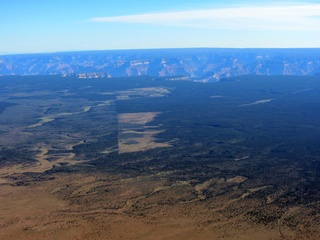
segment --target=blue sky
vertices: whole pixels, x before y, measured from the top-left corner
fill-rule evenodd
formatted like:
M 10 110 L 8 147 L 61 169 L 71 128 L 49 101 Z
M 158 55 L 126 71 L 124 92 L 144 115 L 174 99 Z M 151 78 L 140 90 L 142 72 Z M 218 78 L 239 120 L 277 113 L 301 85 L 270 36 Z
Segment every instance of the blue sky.
M 203 0 L 91 0 L 0 0 L 1 13 L 0 18 L 0 54 L 13 53 L 30 53 L 87 50 L 168 48 L 203 47 L 226 47 L 231 48 L 264 47 L 320 47 L 320 1 L 279 1 L 275 2 L 262 0 L 258 1 L 249 0 L 227 1 Z

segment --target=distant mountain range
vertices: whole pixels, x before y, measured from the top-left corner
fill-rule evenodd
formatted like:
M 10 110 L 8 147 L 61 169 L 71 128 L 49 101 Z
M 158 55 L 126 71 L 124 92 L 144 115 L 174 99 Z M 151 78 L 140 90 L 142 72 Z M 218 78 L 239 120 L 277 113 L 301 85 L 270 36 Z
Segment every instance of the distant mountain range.
M 170 76 L 177 80 L 182 79 L 189 79 L 204 82 L 216 81 L 222 78 L 244 75 L 310 75 L 319 74 L 320 70 L 320 49 L 208 49 L 201 48 L 197 49 L 164 49 L 142 50 L 123 50 L 101 51 L 67 52 L 39 54 L 4 55 L 0 56 L 0 76 L 11 75 L 76 75 L 80 78 L 113 77 L 136 76 L 146 75 L 155 76 Z

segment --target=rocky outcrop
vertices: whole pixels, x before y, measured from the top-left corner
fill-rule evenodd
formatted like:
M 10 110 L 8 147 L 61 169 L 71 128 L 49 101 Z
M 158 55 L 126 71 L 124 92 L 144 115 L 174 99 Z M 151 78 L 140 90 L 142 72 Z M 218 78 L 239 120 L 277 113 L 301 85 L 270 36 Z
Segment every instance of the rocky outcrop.
M 235 76 L 246 75 L 313 75 L 320 72 L 320 49 L 156 49 L 152 50 L 91 51 L 83 52 L 73 52 L 42 54 L 6 55 L 0 56 L 0 75 L 76 75 L 82 78 L 137 76 L 145 75 L 158 76 L 180 76 L 187 77 L 192 80 L 205 82 L 218 80 L 222 78 Z

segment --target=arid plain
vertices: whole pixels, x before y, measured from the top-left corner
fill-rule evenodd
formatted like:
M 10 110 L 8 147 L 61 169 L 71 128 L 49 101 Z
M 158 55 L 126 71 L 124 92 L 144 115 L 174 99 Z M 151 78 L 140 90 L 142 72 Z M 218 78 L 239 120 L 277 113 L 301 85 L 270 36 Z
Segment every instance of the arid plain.
M 320 239 L 320 231 L 319 160 L 320 155 L 317 140 L 320 124 L 318 107 L 320 86 L 317 78 L 283 78 L 270 77 L 253 79 L 244 77 L 214 84 L 200 84 L 189 82 L 173 82 L 165 79 L 141 78 L 82 80 L 76 78 L 44 77 L 10 77 L 1 80 L 0 143 L 1 148 L 0 175 L 0 239 L 243 239 Z M 292 83 L 288 88 L 287 81 Z

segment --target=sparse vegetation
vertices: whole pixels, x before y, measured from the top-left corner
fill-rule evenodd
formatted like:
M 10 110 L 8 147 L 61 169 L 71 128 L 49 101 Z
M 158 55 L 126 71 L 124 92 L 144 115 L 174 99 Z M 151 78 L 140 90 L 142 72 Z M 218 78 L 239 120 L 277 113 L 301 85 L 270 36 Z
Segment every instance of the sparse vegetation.
M 320 148 L 318 138 L 320 134 L 320 80 L 316 77 L 265 77 L 251 76 L 232 78 L 213 84 L 203 84 L 184 81 L 173 82 L 149 77 L 136 78 L 79 80 L 73 77 L 62 79 L 56 76 L 10 77 L 10 81 L 3 81 L 5 77 L 0 78 L 1 85 L 8 87 L 0 90 L 5 100 L 0 107 L 0 187 L 14 186 L 23 188 L 51 185 L 50 193 L 70 207 L 63 210 L 63 214 L 87 216 L 95 213 L 100 216 L 107 212 L 124 217 L 145 218 L 156 222 L 159 216 L 166 218 L 170 211 L 182 216 L 197 216 L 191 221 L 202 228 L 212 228 L 219 232 L 219 227 L 231 224 L 253 224 L 256 228 L 270 229 L 278 234 L 278 225 L 281 221 L 282 230 L 294 235 L 299 224 L 299 231 L 313 231 L 312 236 L 317 236 L 318 230 L 310 227 L 319 224 L 319 213 L 315 211 L 306 214 L 303 222 L 299 216 L 284 214 L 294 207 L 305 208 L 315 207 L 320 200 L 319 188 L 320 184 Z M 41 161 L 51 162 L 42 172 Z M 25 233 L 34 226 L 23 226 Z M 49 116 L 52 121 L 41 121 Z

